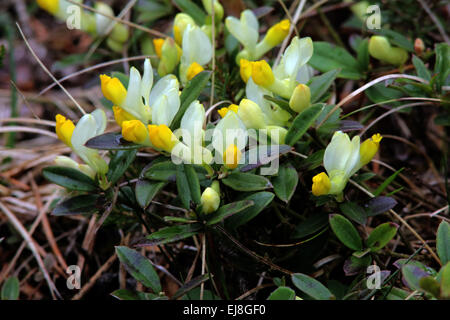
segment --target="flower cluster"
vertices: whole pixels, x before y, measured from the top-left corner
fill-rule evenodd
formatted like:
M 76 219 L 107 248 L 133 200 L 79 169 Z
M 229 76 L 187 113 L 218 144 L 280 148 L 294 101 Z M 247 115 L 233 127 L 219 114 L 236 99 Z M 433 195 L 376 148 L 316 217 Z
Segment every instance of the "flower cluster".
M 249 130 L 264 130 L 274 145 L 283 145 L 295 117 L 311 108 L 311 91 L 307 84 L 314 71 L 307 64 L 313 54 L 313 44 L 310 37 L 293 37 L 277 64 L 271 66 L 262 56 L 283 42 L 290 30 L 290 20 L 280 21 L 270 28 L 260 42 L 258 20 L 251 10 L 245 10 L 239 19 L 230 16 L 225 19 L 225 27 L 243 46 L 237 55 L 236 63 L 245 87 L 245 98 L 216 111 L 220 117 L 208 140 L 205 133 L 207 119 L 204 105 L 196 99 L 181 113 L 180 89 L 187 87 L 196 76 L 209 67 L 213 54 L 212 29 L 210 23 L 200 26 L 186 13 L 178 13 L 174 19 L 171 37 L 153 39 L 152 46 L 158 58 L 155 77 L 151 61 L 146 58 L 142 75 L 135 67 L 131 67 L 127 86 L 118 78 L 104 74 L 100 75 L 101 90 L 105 98 L 111 102 L 115 121 L 120 126 L 122 137 L 126 140 L 142 147 L 152 148 L 164 155 L 174 157 L 185 163 L 199 163 L 213 171 L 209 165 L 217 158 L 224 164 L 219 171 L 225 172 L 236 169 L 243 160 L 243 154 L 250 138 Z M 325 171 L 313 177 L 312 192 L 315 196 L 331 194 L 340 199 L 347 182 L 354 173 L 371 161 L 378 149 L 382 137 L 378 134 L 360 144 L 359 135 L 350 140 L 348 135 L 337 130 L 325 151 L 324 160 Z M 56 163 L 78 169 L 93 178 L 105 179 L 108 165 L 98 152 L 85 146 L 86 141 L 103 133 L 106 127 L 106 114 L 101 110 L 97 110 L 82 117 L 76 126 L 62 115 L 56 116 L 56 130 L 58 137 L 76 153 L 86 164 L 79 165 L 68 157 L 59 157 Z M 206 188 L 201 197 L 203 213 L 216 212 L 220 202 L 220 187 L 215 179 L 211 186 Z M 39 6 L 60 17 L 64 16 L 66 1 L 38 0 Z M 393 62 L 396 48 L 389 48 L 378 38 L 372 38 L 369 47 L 370 54 L 377 47 L 386 47 L 386 55 L 378 57 Z M 220 24 L 223 18 L 223 8 L 217 0 L 212 7 L 211 1 L 204 0 L 204 8 L 211 15 L 214 10 L 216 23 Z M 286 103 L 283 108 L 275 102 L 278 98 Z M 105 20 L 97 18 L 97 31 Z M 211 146 L 206 147 L 206 141 L 212 141 Z

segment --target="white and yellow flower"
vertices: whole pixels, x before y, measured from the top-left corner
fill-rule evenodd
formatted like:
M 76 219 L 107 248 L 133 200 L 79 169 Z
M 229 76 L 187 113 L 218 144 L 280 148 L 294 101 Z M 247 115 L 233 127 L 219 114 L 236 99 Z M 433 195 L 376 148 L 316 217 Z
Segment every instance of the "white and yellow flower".
M 205 134 L 203 129 L 203 125 L 205 120 L 205 113 L 204 106 L 197 101 L 193 101 L 189 106 L 183 116 L 180 123 L 180 128 L 175 131 L 174 134 L 182 139 L 182 142 L 176 145 L 172 151 L 172 154 L 187 163 L 202 164 L 209 164 L 212 160 L 212 155 L 210 151 L 203 146 Z
M 88 140 L 103 133 L 106 127 L 106 116 L 103 110 L 98 109 L 90 114 L 85 114 L 78 122 L 76 126 L 74 125 L 72 121 L 59 114 L 56 117 L 56 131 L 58 138 L 71 148 L 94 172 L 104 175 L 108 170 L 108 166 L 104 159 L 101 158 L 97 150 L 86 147 L 85 144 Z
M 351 141 L 348 134 L 337 131 L 333 136 L 331 141 L 325 150 L 324 159 L 324 165 L 326 172 L 322 172 L 313 177 L 312 193 L 316 196 L 329 194 L 337 196 L 338 199 L 342 198 L 342 193 L 350 177 L 355 173 L 363 166 L 370 162 L 378 150 L 382 137 L 379 133 L 374 135 L 360 144 L 360 136 L 354 136 Z
M 251 10 L 244 10 L 241 14 L 240 19 L 231 16 L 226 18 L 225 22 L 227 28 L 232 35 L 243 45 L 244 49 L 240 52 L 238 54 L 236 58 L 236 63 L 240 64 L 242 59 L 251 60 L 251 61 L 259 59 L 267 52 L 282 42 L 289 32 L 290 24 L 289 20 L 283 20 L 270 28 L 263 39 L 258 43 L 259 35 L 259 24 L 257 18 Z
M 215 162 L 224 164 L 226 168 L 233 169 L 237 167 L 242 157 L 242 151 L 245 147 L 248 139 L 248 135 L 246 127 L 235 111 L 228 111 L 222 119 L 218 123 L 212 133 L 212 147 L 214 148 L 216 157 Z
M 189 24 L 186 28 L 183 34 L 182 47 L 182 53 L 179 74 L 181 83 L 184 85 L 199 73 L 204 70 L 204 66 L 210 62 L 212 58 L 213 47 L 210 38 L 198 26 Z

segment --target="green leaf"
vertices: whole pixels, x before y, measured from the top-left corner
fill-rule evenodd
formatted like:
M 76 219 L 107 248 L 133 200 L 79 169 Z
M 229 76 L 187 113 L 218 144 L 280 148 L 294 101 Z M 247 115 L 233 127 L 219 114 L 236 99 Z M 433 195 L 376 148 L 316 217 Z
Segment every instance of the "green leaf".
M 429 274 L 420 268 L 414 265 L 408 264 L 405 265 L 403 265 L 401 269 L 403 277 L 404 282 L 407 284 L 410 289 L 415 290 L 420 290 L 420 282 L 421 278 L 427 277 L 428 275 Z
M 420 279 L 419 284 L 420 288 L 429 293 L 433 295 L 434 297 L 439 299 L 440 295 L 440 285 L 438 281 L 436 280 L 431 276 L 427 276 Z
M 321 283 L 315 279 L 305 274 L 300 273 L 296 273 L 291 276 L 292 281 L 297 288 L 303 292 L 307 294 L 316 300 L 335 300 L 334 295 Z
M 174 295 L 171 299 L 174 300 L 179 298 L 186 294 L 193 289 L 198 286 L 202 283 L 210 279 L 210 275 L 209 273 L 205 273 L 205 274 L 198 276 L 186 283 L 181 286 Z
M 383 213 L 388 211 L 396 206 L 397 202 L 396 200 L 390 197 L 384 196 L 380 196 L 370 200 L 365 206 L 366 210 L 368 216 L 375 216 Z
M 125 289 L 119 289 L 111 293 L 112 296 L 120 300 L 168 300 L 167 296 L 162 296 L 147 292 L 135 292 Z
M 258 192 L 250 195 L 244 198 L 244 200 L 249 200 L 254 202 L 254 205 L 237 213 L 230 217 L 226 220 L 226 224 L 227 228 L 234 229 L 246 223 L 254 218 L 266 207 L 271 203 L 274 197 L 273 193 L 269 192 L 261 191 L 263 192 Z
M 432 80 L 431 79 L 431 75 L 430 72 L 422 61 L 421 59 L 414 55 L 412 61 L 415 68 L 418 76 L 428 81 Z
M 52 214 L 56 216 L 67 215 L 81 214 L 86 213 L 90 213 L 100 210 L 98 209 L 102 207 L 99 205 L 100 195 L 96 194 L 91 194 L 87 195 L 81 195 L 75 196 L 66 200 L 59 204 L 53 209 Z
M 173 242 L 190 237 L 198 233 L 203 227 L 200 223 L 194 223 L 192 224 L 187 224 L 175 226 L 166 227 L 159 230 L 146 237 L 148 240 L 152 240 L 149 242 L 145 243 L 149 245 L 159 244 L 163 244 Z
M 192 17 L 198 25 L 204 25 L 205 23 L 206 15 L 204 11 L 196 4 L 193 2 L 189 0 L 173 0 L 173 1 L 181 10 L 182 11 L 186 13 Z
M 315 233 L 320 230 L 324 228 L 328 223 L 328 215 L 326 214 L 322 214 L 318 213 L 312 215 L 305 220 L 298 224 L 291 238 L 297 239 L 299 238 L 303 238 Z
M 150 167 L 144 174 L 145 177 L 152 180 L 163 181 L 175 181 L 176 179 L 176 166 L 173 162 L 169 161 L 164 161 L 155 164 Z
M 402 48 L 408 51 L 413 52 L 414 52 L 414 47 L 412 42 L 407 38 L 401 34 L 392 30 L 384 28 L 383 29 L 375 30 L 374 29 L 374 33 L 377 33 L 382 35 L 388 38 L 391 44 Z
M 384 83 L 377 83 L 366 90 L 365 92 L 368 98 L 374 103 L 382 103 L 385 101 L 397 99 L 403 96 L 403 93 L 398 90 L 387 87 Z M 399 104 L 398 102 L 393 102 L 391 103 L 394 107 L 395 106 Z
M 268 95 L 264 95 L 264 99 L 265 99 L 274 103 L 278 105 L 279 107 L 288 112 L 293 116 L 295 116 L 297 113 L 290 108 L 289 103 L 289 102 L 285 100 L 280 98 L 276 98 Z
M 447 264 L 450 260 L 450 225 L 447 221 L 442 221 L 439 226 L 438 229 L 437 233 L 436 244 L 437 252 L 442 264 L 443 265 Z
M 181 164 L 176 166 L 176 179 L 178 194 L 180 198 L 183 205 L 187 210 L 191 208 L 190 202 L 192 201 L 198 205 L 200 202 L 200 197 L 201 197 L 199 180 L 196 172 L 192 165 L 185 164 Z
M 361 75 L 358 62 L 348 51 L 341 47 L 336 46 L 327 42 L 320 42 L 317 41 L 313 42 L 314 48 L 314 53 L 308 63 L 314 68 L 323 72 L 326 72 L 337 69 L 342 69 L 337 77 L 348 79 L 358 80 L 363 76 Z
M 404 168 L 402 168 L 398 170 L 390 176 L 376 189 L 374 193 L 375 197 L 379 196 L 393 181 L 401 171 L 403 171 Z
M 359 44 L 357 50 L 357 59 L 360 71 L 364 72 L 368 70 L 369 66 L 370 59 L 368 47 L 369 43 L 369 39 L 363 39 Z
M 450 46 L 445 43 L 441 43 L 436 45 L 436 60 L 434 72 L 437 74 L 436 83 L 439 92 L 441 89 L 441 87 L 447 85 L 447 80 L 450 73 Z
M 312 77 L 308 85 L 310 89 L 311 93 L 311 103 L 315 103 L 320 101 L 320 99 L 327 91 L 337 76 L 340 70 L 332 70 L 318 76 Z
M 85 144 L 86 147 L 101 150 L 122 150 L 137 149 L 143 147 L 143 145 L 136 144 L 123 139 L 121 133 L 117 133 L 109 132 L 111 133 L 106 133 L 92 138 L 88 140 Z
M 324 107 L 324 104 L 314 104 L 302 112 L 294 119 L 292 124 L 287 133 L 285 139 L 285 143 L 292 146 L 302 137 L 320 114 Z
M 211 71 L 203 71 L 196 75 L 188 84 L 183 90 L 180 96 L 181 105 L 177 113 L 173 119 L 170 127 L 172 131 L 179 128 L 181 120 L 184 114 L 188 108 L 191 103 L 197 99 L 202 91 L 205 87 L 208 82 L 211 75 Z
M 372 252 L 376 252 L 388 244 L 391 239 L 396 235 L 398 227 L 395 223 L 388 222 L 382 224 L 378 226 L 372 231 L 367 239 L 366 244 L 370 248 Z
M 295 300 L 295 291 L 288 287 L 282 286 L 280 287 L 279 287 L 270 294 L 267 300 Z
M 255 174 L 238 172 L 234 172 L 225 178 L 221 180 L 224 184 L 237 191 L 257 191 L 266 189 L 272 187 L 270 181 L 266 178 Z
M 333 231 L 339 240 L 345 245 L 351 249 L 357 251 L 361 251 L 363 247 L 362 246 L 362 241 L 356 229 L 350 221 L 343 216 L 338 214 L 335 214 L 330 216 L 329 222 Z
M 2 287 L 1 292 L 1 300 L 18 300 L 20 291 L 19 288 L 19 281 L 17 277 L 13 276 L 5 280 Z
M 119 150 L 112 158 L 109 164 L 109 170 L 107 174 L 108 180 L 112 185 L 120 179 L 134 160 L 137 153 L 137 149 L 132 150 Z
M 340 209 L 343 214 L 350 219 L 358 223 L 363 225 L 366 223 L 367 217 L 366 211 L 361 207 L 355 203 L 351 202 L 346 202 L 339 205 Z
M 64 187 L 72 190 L 83 191 L 93 191 L 97 189 L 97 186 L 94 180 L 80 171 L 79 170 L 67 167 L 51 166 L 43 169 L 43 176 L 50 181 L 54 183 Z
M 441 298 L 446 299 L 450 299 L 450 264 L 449 262 L 442 268 L 441 283 L 441 290 L 440 294 Z
M 282 164 L 279 168 L 277 176 L 272 179 L 272 182 L 275 193 L 279 199 L 287 203 L 288 203 L 294 193 L 298 183 L 298 174 L 294 167 L 290 164 Z
M 150 181 L 145 179 L 141 179 L 137 181 L 135 188 L 135 193 L 136 199 L 138 203 L 142 208 L 146 208 L 150 203 L 156 195 L 166 184 L 165 182 L 160 182 Z
M 149 259 L 143 256 L 137 251 L 124 246 L 116 246 L 115 250 L 118 257 L 121 262 L 132 276 L 138 281 L 148 288 L 152 289 L 154 293 L 158 293 L 162 291 L 160 280 L 154 268 Z
M 305 159 L 301 161 L 301 167 L 310 170 L 312 170 L 318 167 L 322 164 L 323 160 L 324 152 L 325 154 L 325 149 L 322 149 L 312 154 Z
M 367 266 L 371 263 L 372 259 L 370 255 L 365 255 L 361 257 L 357 257 L 353 255 L 352 255 L 344 262 L 343 269 L 346 276 L 352 276 L 357 274 L 362 270 L 366 271 Z
M 278 158 L 282 155 L 287 153 L 292 150 L 292 147 L 284 144 L 282 145 L 273 145 L 269 147 L 266 145 L 261 145 L 254 147 L 250 148 L 249 150 L 245 151 L 243 156 L 244 160 L 244 164 L 240 167 L 239 171 L 244 172 L 250 171 L 256 168 L 258 168 L 271 162 Z M 257 159 L 256 163 L 253 162 L 252 159 Z
M 218 223 L 227 218 L 230 216 L 242 211 L 243 210 L 252 206 L 253 206 L 254 202 L 251 200 L 240 200 L 242 201 L 238 201 L 228 204 L 227 204 L 219 208 L 218 210 L 207 217 L 208 221 L 207 220 L 207 225 L 212 225 Z

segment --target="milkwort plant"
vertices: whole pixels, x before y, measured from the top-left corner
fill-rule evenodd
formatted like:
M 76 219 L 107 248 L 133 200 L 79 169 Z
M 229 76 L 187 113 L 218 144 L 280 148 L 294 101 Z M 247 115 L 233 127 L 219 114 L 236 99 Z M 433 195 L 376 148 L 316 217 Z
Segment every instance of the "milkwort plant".
M 344 119 L 352 114 L 365 111 L 368 107 L 344 114 L 342 105 L 364 89 L 374 105 L 398 101 L 402 97 L 421 97 L 433 99 L 442 105 L 442 121 L 448 120 L 448 96 L 450 56 L 449 44 L 439 43 L 432 52 L 389 29 L 352 40 L 353 55 L 341 46 L 293 34 L 295 27 L 290 18 L 276 22 L 268 28 L 262 28 L 253 10 L 245 9 L 238 17 L 226 16 L 219 0 L 202 0 L 203 8 L 189 0 L 176 0 L 183 12 L 175 14 L 169 36 L 142 40 L 142 51 L 153 57 L 145 59 L 141 71 L 133 66 L 128 73 L 99 74 L 98 82 L 104 97 L 111 103 L 114 119 L 120 130 L 107 130 L 107 114 L 100 108 L 75 120 L 56 114 L 56 135 L 78 156 L 79 162 L 65 156 L 56 157 L 54 165 L 44 169 L 43 174 L 48 180 L 67 189 L 66 195 L 53 210 L 53 215 L 96 214 L 107 217 L 109 223 L 125 218 L 130 228 L 138 220 L 148 234 L 131 246 L 115 246 L 116 254 L 129 273 L 146 288 L 142 291 L 118 289 L 111 294 L 120 299 L 230 299 L 242 295 L 241 283 L 260 279 L 261 299 L 402 299 L 450 299 L 450 225 L 445 221 L 440 224 L 435 248 L 424 242 L 420 249 L 426 251 L 426 262 L 440 268 L 440 272 L 415 259 L 420 250 L 396 260 L 396 272 L 382 260 L 406 235 L 398 233 L 400 225 L 411 231 L 412 226 L 393 210 L 397 203 L 394 196 L 399 190 L 387 191 L 401 169 L 381 183 L 370 181 L 377 175 L 371 171 L 371 162 L 383 149 L 383 132 L 373 132 L 369 138 L 362 138 L 368 129 L 358 122 Z M 125 24 L 109 19 L 115 14 L 108 5 L 98 2 L 95 12 L 82 10 L 81 29 L 95 36 L 107 36 L 107 46 L 118 53 L 130 35 Z M 336 105 L 332 93 L 337 79 L 351 79 L 361 84 L 360 88 Z M 60 19 L 67 19 L 67 7 L 77 1 L 57 0 L 36 0 L 40 7 Z M 171 265 L 164 273 L 138 248 L 157 247 Z M 170 298 L 163 289 L 161 278 L 171 271 L 181 286 Z M 182 267 L 176 255 L 182 250 L 177 244 L 195 246 L 194 260 Z M 399 68 L 399 73 L 375 78 L 376 66 Z M 365 20 L 363 2 L 352 8 L 357 21 Z M 373 265 L 379 269 L 370 277 L 379 279 L 377 287 L 372 286 L 366 270 Z M 345 273 L 346 281 L 334 280 L 336 266 Z M 155 210 L 154 203 L 166 202 L 162 210 Z M 102 32 L 109 26 L 113 26 L 108 35 Z M 213 104 L 217 97 L 223 97 L 223 101 Z M 414 68 L 405 67 L 410 60 Z

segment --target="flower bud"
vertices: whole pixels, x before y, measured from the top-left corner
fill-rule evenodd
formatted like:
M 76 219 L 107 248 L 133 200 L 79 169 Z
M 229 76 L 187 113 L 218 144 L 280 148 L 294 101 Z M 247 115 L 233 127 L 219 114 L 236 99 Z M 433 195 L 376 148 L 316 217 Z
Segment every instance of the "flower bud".
M 360 150 L 360 167 L 364 166 L 370 162 L 377 152 L 379 148 L 379 144 L 382 139 L 382 136 L 378 133 L 361 143 Z
M 251 129 L 263 129 L 266 125 L 262 111 L 258 104 L 248 99 L 242 99 L 239 105 L 238 111 L 237 113 L 239 117 L 242 121 L 247 129 L 253 128 Z
M 235 144 L 230 144 L 225 151 L 224 155 L 223 156 L 223 160 L 226 168 L 230 169 L 234 169 L 237 167 L 242 156 L 241 152 Z
M 273 84 L 275 80 L 274 75 L 270 66 L 265 60 L 261 60 L 252 63 L 252 73 L 251 75 L 253 80 L 256 84 L 261 86 L 264 87 L 268 87 Z
M 182 44 L 183 33 L 188 25 L 196 25 L 195 21 L 192 18 L 192 17 L 187 14 L 183 13 L 178 13 L 175 17 L 174 21 L 173 30 L 174 38 L 177 44 L 180 45 Z
M 414 49 L 415 53 L 419 56 L 424 52 L 425 48 L 425 46 L 423 40 L 420 38 L 416 38 L 416 39 L 414 43 Z
M 194 62 L 188 67 L 187 72 L 187 80 L 189 80 L 189 81 L 194 78 L 197 74 L 203 71 L 204 71 L 204 69 L 201 65 L 196 62 Z
M 220 204 L 220 196 L 218 192 L 211 187 L 207 187 L 203 192 L 201 196 L 201 200 L 202 210 L 204 214 L 208 214 L 213 212 L 217 210 Z
M 106 43 L 109 48 L 115 52 L 118 53 L 122 52 L 123 48 L 123 44 L 119 42 L 116 41 L 110 37 L 109 36 L 106 40 Z
M 122 126 L 122 135 L 125 140 L 139 144 L 142 144 L 149 140 L 149 133 L 148 129 L 141 121 L 137 120 L 130 120 L 128 121 L 123 121 Z
M 216 21 L 217 22 L 221 21 L 223 18 L 224 14 L 224 10 L 222 6 L 219 2 L 218 0 L 214 0 L 214 13 Z M 205 9 L 209 15 L 212 15 L 212 9 L 211 0 L 202 0 L 203 5 Z
M 271 143 L 280 145 L 285 143 L 285 138 L 287 134 L 288 130 L 284 128 L 279 126 L 272 125 L 270 126 L 266 126 L 265 128 L 267 131 L 268 136 L 271 138 Z
M 166 125 L 162 124 L 160 125 L 148 125 L 148 129 L 151 142 L 153 146 L 159 149 L 163 150 L 167 152 L 171 152 L 174 147 L 179 141 L 172 132 Z
M 312 182 L 313 180 L 312 191 L 313 195 L 318 196 L 324 195 L 329 193 L 331 187 L 331 183 L 329 178 L 325 172 L 322 172 L 313 177 Z
M 180 61 L 182 51 L 181 49 L 172 38 L 168 38 L 164 39 L 154 39 L 155 50 L 160 59 L 158 67 L 158 74 L 162 77 L 173 72 L 173 71 Z
M 392 47 L 387 38 L 383 36 L 372 36 L 369 42 L 369 52 L 371 56 L 381 61 L 397 66 L 404 64 L 408 58 L 408 53 L 404 49 L 396 47 Z
M 298 84 L 294 91 L 290 99 L 289 104 L 290 108 L 296 112 L 300 113 L 301 112 L 310 106 L 310 100 L 311 96 L 310 89 L 307 85 L 302 84 Z
M 129 33 L 127 27 L 122 24 L 118 23 L 116 23 L 113 28 L 109 36 L 111 38 L 115 41 L 121 43 L 123 43 L 127 41 L 129 37 Z
M 63 116 L 61 114 L 57 114 L 56 117 L 56 133 L 59 139 L 64 142 L 67 146 L 72 147 L 71 139 L 75 126 L 71 120 L 67 119 Z
M 101 84 L 101 88 L 102 92 L 106 99 L 110 100 L 115 105 L 121 105 L 125 100 L 127 94 L 127 90 L 125 88 L 118 78 L 112 78 L 106 75 L 100 75 Z
M 88 176 L 93 179 L 95 178 L 96 172 L 91 168 L 87 165 L 83 164 L 79 164 L 70 158 L 65 156 L 57 156 L 54 161 L 57 166 L 67 167 L 75 169 L 80 171 L 84 174 Z
M 285 19 L 271 27 L 268 31 L 266 35 L 263 40 L 266 44 L 272 48 L 280 44 L 288 34 L 289 32 L 290 25 L 290 21 L 287 19 Z

